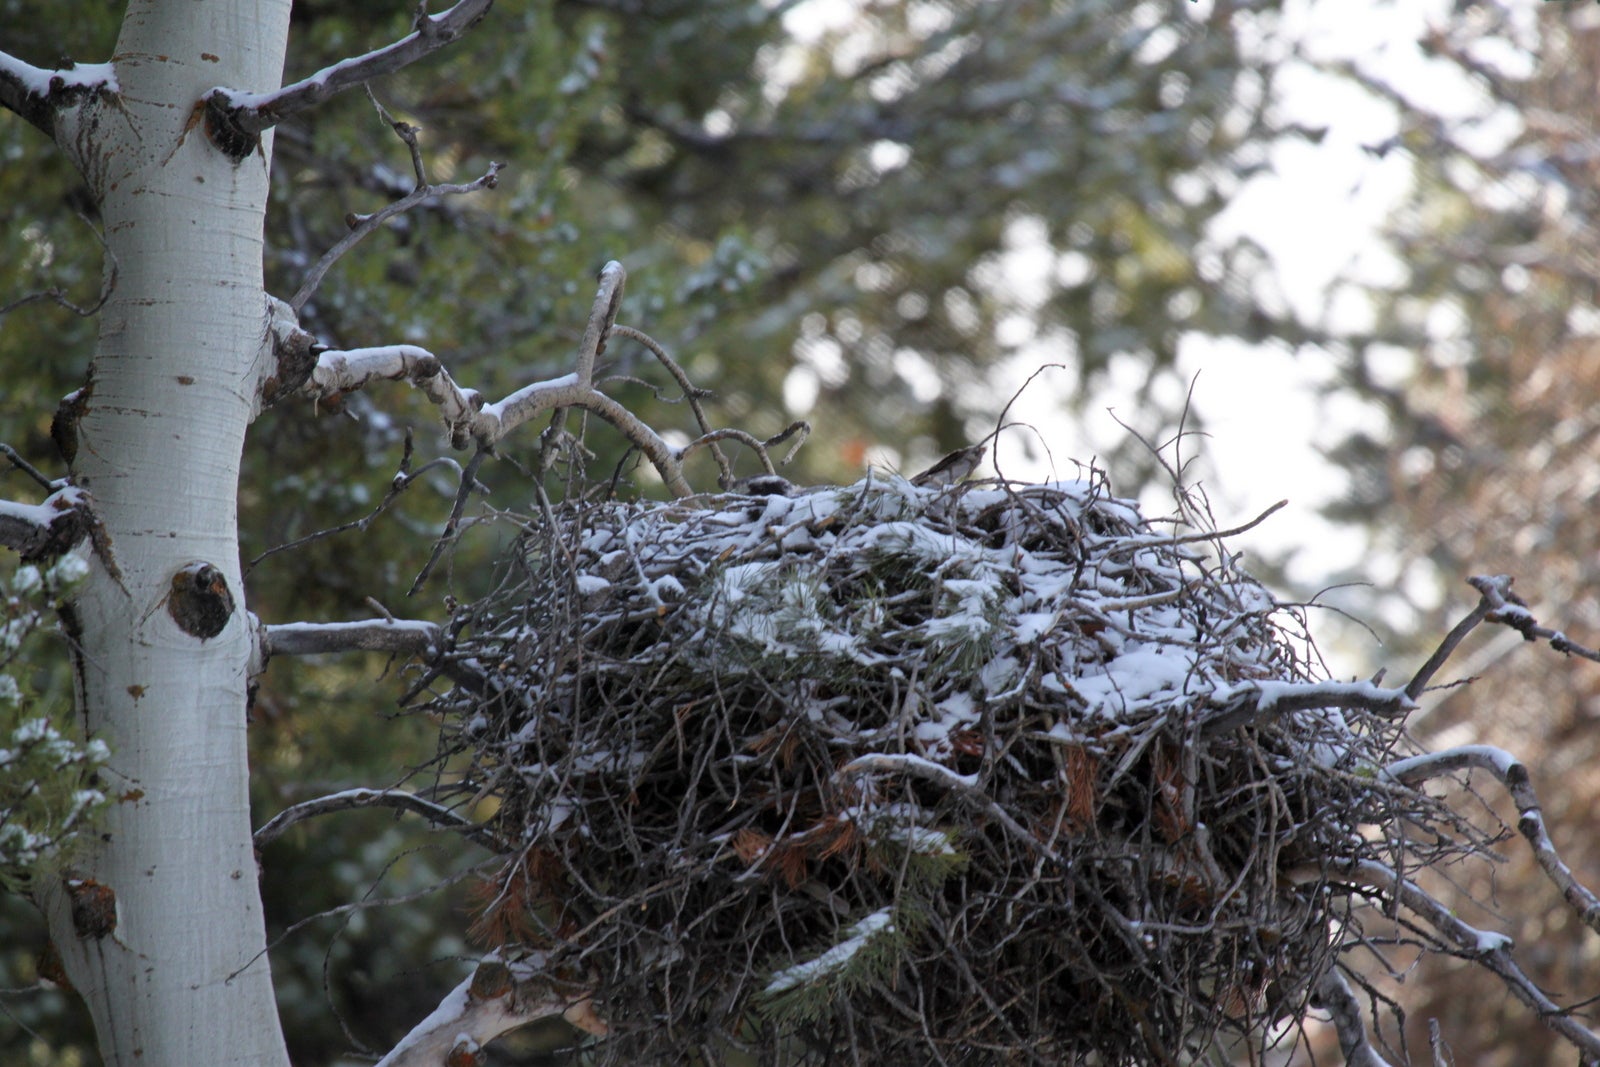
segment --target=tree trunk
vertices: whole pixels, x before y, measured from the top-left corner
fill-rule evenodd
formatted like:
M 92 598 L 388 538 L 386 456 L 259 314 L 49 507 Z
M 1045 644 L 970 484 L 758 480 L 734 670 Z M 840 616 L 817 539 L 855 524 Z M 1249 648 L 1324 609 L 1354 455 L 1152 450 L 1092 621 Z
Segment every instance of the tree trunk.
M 64 119 L 57 139 L 76 159 L 100 202 L 115 287 L 105 308 L 89 386 L 79 402 L 73 475 L 93 496 L 105 532 L 93 571 L 68 620 L 79 629 L 78 700 L 88 731 L 109 743 L 112 754 L 107 792 L 119 795 L 102 840 L 74 872 L 94 884 L 56 888 L 48 901 L 52 933 L 70 977 L 90 1006 L 108 1065 L 287 1064 L 268 965 L 250 822 L 245 724 L 250 645 L 241 592 L 236 505 L 241 452 L 266 356 L 262 250 L 271 138 L 236 165 L 208 142 L 195 105 L 213 85 L 268 92 L 281 84 L 290 0 L 137 0 L 129 5 L 113 62 L 120 93 Z M 110 898 L 114 893 L 116 922 L 87 906 Z

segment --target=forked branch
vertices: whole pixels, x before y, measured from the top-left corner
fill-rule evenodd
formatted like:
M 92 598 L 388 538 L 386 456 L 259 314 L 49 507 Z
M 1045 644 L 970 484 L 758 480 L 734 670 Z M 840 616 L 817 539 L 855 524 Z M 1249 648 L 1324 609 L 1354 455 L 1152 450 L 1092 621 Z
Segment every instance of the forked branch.
M 1489 771 L 1506 789 L 1518 809 L 1518 830 L 1528 842 L 1539 865 L 1580 920 L 1594 932 L 1600 933 L 1600 898 L 1579 882 L 1571 869 L 1561 858 L 1548 834 L 1541 806 L 1525 764 L 1511 753 L 1497 747 L 1485 745 L 1467 745 L 1396 761 L 1384 769 L 1381 776 L 1386 780 L 1413 787 L 1425 781 L 1464 769 L 1477 768 Z
M 567 409 L 578 408 L 596 414 L 611 424 L 651 462 L 675 496 L 689 496 L 692 492 L 682 473 L 683 451 L 672 448 L 650 427 L 620 403 L 595 387 L 593 379 L 595 364 L 620 304 L 625 278 L 624 268 L 613 260 L 603 268 L 595 304 L 574 361 L 573 373 L 530 384 L 491 404 L 477 391 L 460 387 L 435 355 L 417 346 L 401 345 L 345 351 L 322 351 L 302 391 L 315 398 L 356 390 L 377 379 L 405 380 L 422 390 L 439 409 L 456 449 L 475 445 L 480 452 L 491 452 L 502 438 L 523 424 L 548 412 L 559 422 Z

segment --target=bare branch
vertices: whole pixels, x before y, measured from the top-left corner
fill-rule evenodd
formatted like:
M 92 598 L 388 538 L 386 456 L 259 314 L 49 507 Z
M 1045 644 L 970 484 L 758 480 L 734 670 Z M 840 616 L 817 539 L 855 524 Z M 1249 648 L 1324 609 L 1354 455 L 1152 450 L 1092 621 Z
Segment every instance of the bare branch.
M 264 655 L 304 655 L 353 651 L 377 651 L 404 655 L 428 653 L 437 647 L 441 631 L 437 624 L 418 620 L 398 620 L 390 618 L 328 623 L 290 623 L 263 626 L 262 647 Z
M 26 561 L 52 558 L 63 554 L 92 534 L 95 523 L 88 495 L 78 488 L 68 486 L 57 490 L 36 506 L 0 500 L 0 545 L 14 550 Z
M 347 219 L 352 229 L 321 257 L 308 273 L 303 283 L 288 303 L 298 313 L 316 292 L 329 269 L 359 242 L 376 230 L 389 219 L 434 198 L 465 194 L 496 187 L 503 164 L 491 162 L 486 173 L 471 183 L 458 184 L 420 185 L 410 193 L 369 215 L 351 215 Z
M 64 479 L 50 479 L 29 463 L 9 444 L 0 443 L 0 455 L 4 455 L 13 465 L 33 480 L 44 490 L 52 493 L 67 487 L 69 483 Z
M 0 51 L 0 105 L 16 113 L 53 139 L 56 134 L 56 114 L 64 108 L 75 106 L 88 98 L 101 93 L 114 93 L 118 91 L 113 71 L 109 64 L 78 65 L 62 70 L 49 70 L 33 66 L 15 57 Z
M 1237 536 L 1261 524 L 1273 514 L 1287 505 L 1289 500 L 1281 500 L 1266 509 L 1248 522 L 1225 530 L 1203 532 L 1178 536 L 1146 539 L 1128 538 L 1126 545 L 1118 546 L 1117 552 L 1132 552 L 1151 547 L 1173 546 L 1204 541 L 1208 542 Z
M 420 15 L 411 34 L 383 48 L 333 64 L 300 81 L 268 93 L 237 92 L 226 88 L 213 89 L 205 98 L 209 121 L 224 125 L 233 137 L 258 138 L 260 133 L 296 113 L 322 103 L 333 96 L 375 78 L 398 71 L 450 43 L 470 29 L 487 14 L 494 0 L 462 0 L 438 16 Z
M 1445 906 L 1415 884 L 1375 861 L 1365 860 L 1349 865 L 1348 873 L 1361 883 L 1378 888 L 1401 906 L 1434 928 L 1463 956 L 1476 962 L 1500 978 L 1512 995 L 1536 1012 L 1541 1022 L 1564 1038 L 1581 1052 L 1586 1063 L 1600 1060 L 1600 1036 L 1583 1026 L 1546 995 L 1520 968 L 1510 954 L 1511 940 L 1504 935 L 1476 929 L 1458 918 Z
M 1511 592 L 1512 578 L 1506 575 L 1469 577 L 1468 582 L 1482 594 L 1485 602 L 1491 606 L 1488 621 L 1498 622 L 1518 631 L 1527 641 L 1545 640 L 1557 651 L 1600 662 L 1600 651 L 1581 646 L 1569 639 L 1564 633 L 1539 625 L 1525 601 Z
M 459 487 L 451 511 L 444 528 L 434 545 L 429 557 L 406 594 L 413 597 L 420 590 L 445 550 L 455 540 L 466 505 L 472 491 L 481 487 L 476 478 L 477 472 L 490 453 L 481 447 L 462 469 Z
M 428 471 L 441 466 L 452 467 L 459 475 L 461 467 L 454 459 L 446 456 L 433 459 L 414 471 L 410 468 L 414 450 L 414 433 L 408 425 L 404 433 L 403 451 L 397 472 L 390 481 L 389 489 L 371 512 L 361 518 L 317 531 L 267 549 L 248 563 L 244 569 L 246 575 L 268 557 L 352 530 L 365 531 L 381 515 L 388 510 L 394 501 Z
M 1526 765 L 1511 753 L 1497 747 L 1485 745 L 1468 745 L 1397 761 L 1383 769 L 1383 779 L 1414 787 L 1424 781 L 1467 768 L 1481 768 L 1490 772 L 1502 783 L 1518 809 L 1518 830 L 1530 844 L 1537 862 L 1574 912 L 1592 930 L 1600 934 L 1600 898 L 1579 882 L 1569 866 L 1561 859 L 1547 831 L 1541 807 Z
M 656 432 L 616 400 L 592 387 L 594 360 L 602 350 L 620 301 L 626 272 L 613 260 L 601 272 L 600 286 L 586 331 L 578 349 L 574 373 L 527 385 L 495 404 L 485 403 L 481 393 L 458 386 L 435 355 L 417 346 L 405 345 L 321 353 L 303 391 L 315 397 L 357 390 L 375 379 L 406 380 L 424 392 L 439 408 L 455 448 L 465 448 L 474 441 L 480 451 L 491 452 L 500 440 L 523 423 L 551 411 L 553 425 L 564 422 L 564 413 L 571 408 L 585 409 L 608 421 L 647 457 L 674 495 L 682 497 L 693 494 L 681 471 L 682 452 L 673 449 Z
M 35 302 L 49 301 L 83 318 L 91 317 L 99 312 L 109 298 L 115 287 L 118 275 L 118 263 L 116 257 L 106 245 L 103 232 L 81 212 L 77 216 L 84 221 L 101 245 L 106 257 L 106 270 L 100 293 L 94 302 L 86 306 L 80 305 L 69 299 L 60 287 L 55 286 L 23 296 L 0 306 L 0 317 Z
M 435 826 L 455 831 L 487 849 L 497 852 L 504 846 L 486 828 L 450 809 L 403 790 L 356 788 L 302 802 L 284 809 L 255 832 L 254 843 L 258 849 L 270 844 L 296 823 L 317 816 L 372 807 L 389 807 L 421 815 Z
M 1206 718 L 1201 727 L 1204 736 L 1213 736 L 1290 712 L 1326 708 L 1363 710 L 1385 718 L 1395 718 L 1415 709 L 1416 705 L 1404 690 L 1380 687 L 1370 682 L 1289 682 L 1264 681 L 1245 683 L 1222 695 L 1220 710 Z
M 382 1058 L 376 1067 L 438 1067 L 442 1064 L 472 1062 L 483 1044 L 537 1019 L 560 1015 L 581 1029 L 596 1035 L 606 1034 L 606 1026 L 595 1013 L 587 993 L 561 995 L 539 980 L 538 971 L 544 963 L 541 955 L 535 963 L 519 961 L 509 963 L 492 954 L 481 961 L 474 974 L 449 993 L 434 1012 L 412 1029 L 390 1053 Z
M 1435 651 L 1413 677 L 1405 688 L 1406 695 L 1414 700 L 1422 694 L 1429 682 L 1465 637 L 1490 614 L 1492 607 L 1487 598 L 1481 598 L 1479 604 L 1450 631 Z
M 1317 986 L 1316 992 L 1321 1004 L 1329 1013 L 1337 1034 L 1347 1067 L 1391 1067 L 1372 1047 L 1367 1037 L 1362 1008 L 1348 982 L 1336 967 L 1330 967 Z
M 396 120 L 378 100 L 369 84 L 364 84 L 363 89 L 380 117 L 396 134 L 406 146 L 410 155 L 416 180 L 415 188 L 422 188 L 428 185 L 425 167 L 417 134 L 420 128 L 402 120 Z

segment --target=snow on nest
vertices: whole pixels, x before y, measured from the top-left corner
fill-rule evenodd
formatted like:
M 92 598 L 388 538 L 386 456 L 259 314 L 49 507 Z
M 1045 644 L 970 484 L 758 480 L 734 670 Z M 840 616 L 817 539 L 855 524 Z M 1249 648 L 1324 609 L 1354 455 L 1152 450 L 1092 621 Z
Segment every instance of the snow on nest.
M 1077 481 L 1025 486 L 974 487 L 960 493 L 917 487 L 896 476 L 781 496 L 704 498 L 685 505 L 618 504 L 609 522 L 590 531 L 577 548 L 572 580 L 579 595 L 611 594 L 595 607 L 595 621 L 614 621 L 641 610 L 663 611 L 695 591 L 699 628 L 688 639 L 718 643 L 730 638 L 744 646 L 735 657 L 718 645 L 709 658 L 839 660 L 904 678 L 912 667 L 944 679 L 937 699 L 923 711 L 919 739 L 933 756 L 948 756 L 948 743 L 930 725 L 959 729 L 977 720 L 976 704 L 997 701 L 1033 682 L 1061 696 L 1064 715 L 1115 720 L 1231 696 L 1241 680 L 1304 676 L 1263 622 L 1277 607 L 1270 595 L 1246 574 L 1148 526 L 1133 503 L 1108 497 L 1099 483 Z
M 1351 759 L 1383 739 L 1340 708 L 1344 688 L 1317 680 L 1278 625 L 1279 607 L 1218 543 L 1157 529 L 1097 479 L 1037 485 L 978 483 L 935 490 L 876 475 L 856 484 L 761 497 L 717 495 L 667 503 L 575 502 L 527 523 L 498 594 L 462 609 L 446 657 L 472 680 L 429 702 L 469 764 L 461 795 L 496 796 L 507 855 L 477 929 L 495 947 L 533 946 L 596 980 L 615 1055 L 671 1060 L 675 1033 L 782 1043 L 797 1024 L 832 1014 L 858 1047 L 907 1063 L 975 1041 L 1047 1055 L 1094 1049 L 1107 1058 L 1206 1042 L 1217 1026 L 1251 1026 L 1194 990 L 1225 990 L 1253 1004 L 1245 976 L 1267 974 L 1292 998 L 1311 986 L 1329 946 L 1318 897 L 1282 889 L 1279 868 L 1361 840 L 1352 827 L 1381 817 Z M 728 960 L 753 961 L 765 972 L 749 982 Z M 881 983 L 898 984 L 891 1008 L 872 1000 Z M 1128 997 L 1148 1006 L 1143 1020 L 1126 1020 Z M 1205 730 L 1221 714 L 1249 729 Z M 887 1020 L 916 1003 L 917 1024 Z

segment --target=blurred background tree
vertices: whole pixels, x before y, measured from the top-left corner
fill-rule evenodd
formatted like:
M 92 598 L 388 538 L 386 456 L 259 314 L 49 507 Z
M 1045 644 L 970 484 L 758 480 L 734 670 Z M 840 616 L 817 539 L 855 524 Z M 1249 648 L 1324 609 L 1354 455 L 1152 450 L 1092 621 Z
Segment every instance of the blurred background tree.
M 1510 573 L 1542 622 L 1592 643 L 1600 632 L 1600 406 L 1600 137 L 1593 102 L 1600 62 L 1600 10 L 1591 4 L 1490 4 L 1459 6 L 1421 43 L 1450 84 L 1463 88 L 1445 105 L 1422 105 L 1369 66 L 1352 62 L 1344 71 L 1399 110 L 1400 133 L 1372 153 L 1405 152 L 1415 169 L 1414 192 L 1393 217 L 1387 235 L 1403 268 L 1394 285 L 1370 290 L 1374 329 L 1350 340 L 1336 389 L 1365 398 L 1385 416 L 1382 429 L 1350 436 L 1333 454 L 1351 473 L 1350 492 L 1333 514 L 1370 530 L 1375 558 L 1392 559 L 1399 579 L 1383 595 L 1404 600 L 1403 609 L 1361 611 L 1369 620 L 1408 619 L 1407 632 L 1385 631 L 1391 655 L 1419 652 L 1417 636 L 1440 633 L 1477 600 L 1461 579 L 1475 573 Z M 1469 687 L 1436 694 L 1412 727 L 1432 747 L 1479 741 L 1515 750 L 1535 769 L 1554 839 L 1587 885 L 1600 877 L 1593 824 L 1600 797 L 1600 673 L 1580 661 L 1563 668 L 1505 631 L 1477 635 L 1457 674 L 1483 676 Z M 1525 850 L 1510 848 L 1509 862 L 1493 871 L 1461 872 L 1453 900 L 1466 920 L 1487 915 L 1470 901 L 1492 901 L 1496 924 L 1517 939 L 1523 965 L 1540 984 L 1577 1008 L 1600 987 L 1600 945 L 1560 910 Z M 1428 1019 L 1437 1019 L 1457 1063 L 1493 1065 L 1567 1063 L 1571 1056 L 1503 990 L 1449 960 L 1432 959 L 1406 980 L 1411 1048 L 1426 1049 Z

